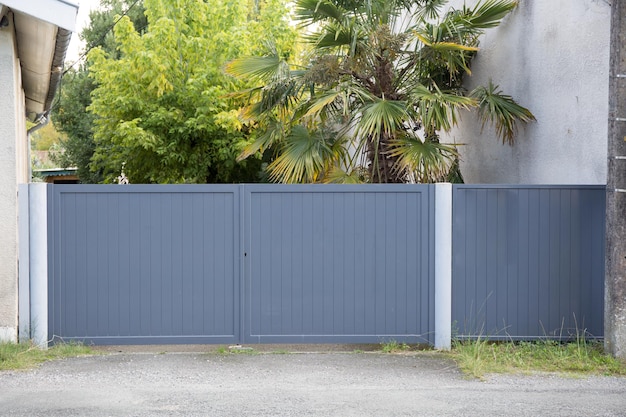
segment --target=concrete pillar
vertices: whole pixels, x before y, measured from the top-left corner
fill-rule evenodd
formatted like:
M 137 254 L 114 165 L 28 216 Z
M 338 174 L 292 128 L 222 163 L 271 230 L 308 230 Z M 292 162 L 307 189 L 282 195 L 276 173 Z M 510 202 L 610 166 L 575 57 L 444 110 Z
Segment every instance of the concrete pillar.
M 451 346 L 451 335 L 452 285 L 452 184 L 446 183 L 435 184 L 435 349 L 449 350 Z
M 29 200 L 29 184 L 20 184 L 18 187 L 18 205 L 19 209 L 18 216 L 18 231 L 19 235 L 18 262 L 19 266 L 18 297 L 19 339 L 19 343 L 28 342 L 31 338 L 30 301 L 30 231 Z
M 9 25 L 0 29 L 0 104 L 0 341 L 17 341 L 18 321 L 17 266 L 17 249 L 18 241 L 17 222 L 18 142 L 27 140 L 24 122 L 24 95 L 21 86 L 21 74 L 16 50 L 13 21 L 9 18 Z
M 48 344 L 48 230 L 48 184 L 41 183 L 37 184 L 30 184 L 29 200 L 29 227 L 30 243 L 29 247 L 30 269 L 30 331 L 33 342 L 43 348 L 47 348 Z
M 626 0 L 613 0 L 612 6 L 610 79 L 609 84 L 609 124 L 608 147 L 607 208 L 606 225 L 606 269 L 605 292 L 605 350 L 618 357 L 626 359 Z

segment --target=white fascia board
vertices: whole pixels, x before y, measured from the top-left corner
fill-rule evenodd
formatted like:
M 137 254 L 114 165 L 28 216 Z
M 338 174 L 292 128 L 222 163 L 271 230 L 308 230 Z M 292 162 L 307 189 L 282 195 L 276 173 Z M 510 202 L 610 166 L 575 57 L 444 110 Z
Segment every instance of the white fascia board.
M 72 1 L 66 0 L 0 0 L 0 4 L 7 6 L 11 9 L 15 10 L 55 25 L 61 28 L 74 32 L 76 28 L 76 20 L 79 6 Z

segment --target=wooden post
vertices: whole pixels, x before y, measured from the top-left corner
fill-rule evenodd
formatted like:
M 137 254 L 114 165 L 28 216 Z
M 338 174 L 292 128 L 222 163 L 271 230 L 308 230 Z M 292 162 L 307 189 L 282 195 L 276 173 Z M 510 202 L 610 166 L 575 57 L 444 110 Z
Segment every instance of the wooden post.
M 626 359 L 626 0 L 613 0 L 612 6 L 610 60 L 609 103 L 608 155 L 606 225 L 606 268 L 605 291 L 605 350 L 617 357 Z

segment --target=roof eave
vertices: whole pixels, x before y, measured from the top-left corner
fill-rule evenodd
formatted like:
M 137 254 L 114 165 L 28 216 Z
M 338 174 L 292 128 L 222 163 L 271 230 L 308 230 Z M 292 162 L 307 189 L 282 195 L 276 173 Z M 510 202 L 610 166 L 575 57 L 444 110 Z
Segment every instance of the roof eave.
M 0 0 L 2 4 L 7 6 L 12 10 L 21 12 L 40 20 L 47 22 L 59 27 L 73 32 L 76 28 L 76 19 L 79 6 L 75 2 L 67 0 Z
M 17 53 L 20 60 L 22 72 L 22 81 L 26 98 L 26 114 L 29 119 L 35 120 L 50 111 L 54 97 L 62 76 L 64 60 L 75 24 L 78 5 L 66 0 L 30 0 L 26 2 L 22 0 L 0 0 L 2 6 L 8 6 L 8 10 L 13 12 L 13 21 L 17 42 Z

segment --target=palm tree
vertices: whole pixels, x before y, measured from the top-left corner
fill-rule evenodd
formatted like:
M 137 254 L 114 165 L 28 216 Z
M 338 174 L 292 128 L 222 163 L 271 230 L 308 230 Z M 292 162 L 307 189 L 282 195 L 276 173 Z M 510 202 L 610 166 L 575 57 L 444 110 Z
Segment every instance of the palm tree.
M 251 101 L 241 114 L 263 132 L 245 149 L 240 158 L 269 150 L 276 153 L 268 168 L 271 180 L 282 182 L 370 182 L 381 183 L 430 182 L 444 180 L 458 168 L 457 144 L 440 143 L 440 133 L 450 130 L 456 123 L 461 110 L 476 109 L 483 123 L 492 122 L 504 143 L 513 144 L 515 132 L 519 124 L 534 120 L 533 115 L 492 84 L 467 91 L 462 86 L 463 76 L 471 74 L 470 63 L 478 50 L 478 38 L 487 29 L 499 25 L 503 18 L 515 8 L 517 2 L 510 0 L 483 0 L 472 8 L 446 9 L 447 0 L 296 0 L 295 17 L 308 32 L 304 40 L 311 46 L 306 66 L 291 65 L 274 51 L 260 57 L 243 57 L 228 64 L 227 73 L 257 83 L 256 87 L 240 93 Z

